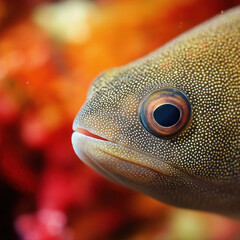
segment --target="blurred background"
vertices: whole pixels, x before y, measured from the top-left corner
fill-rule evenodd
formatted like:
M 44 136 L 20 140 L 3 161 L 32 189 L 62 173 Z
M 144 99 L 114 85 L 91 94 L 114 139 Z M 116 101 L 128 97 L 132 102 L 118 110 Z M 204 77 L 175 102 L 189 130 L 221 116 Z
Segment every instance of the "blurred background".
M 84 101 L 91 81 L 101 72 L 109 68 L 125 64 L 146 54 L 162 45 L 179 34 L 218 13 L 239 4 L 240 0 L 91 0 L 71 0 L 59 1 L 37 0 L 0 0 L 0 240 L 116 240 L 179 240 L 240 240 L 240 227 L 238 222 L 215 215 L 178 209 L 171 207 L 135 192 L 126 189 L 106 180 L 86 166 L 75 156 L 71 145 L 72 122 Z

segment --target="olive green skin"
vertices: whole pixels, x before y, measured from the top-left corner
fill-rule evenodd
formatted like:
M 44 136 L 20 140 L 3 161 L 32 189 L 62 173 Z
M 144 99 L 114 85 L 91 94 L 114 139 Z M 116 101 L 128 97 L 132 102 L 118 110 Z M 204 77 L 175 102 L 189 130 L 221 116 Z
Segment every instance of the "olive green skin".
M 144 193 L 169 204 L 176 206 L 213 212 L 236 218 L 240 218 L 240 159 L 239 155 L 240 141 L 240 6 L 226 12 L 200 25 L 177 38 L 146 57 L 122 67 L 107 71 L 98 77 L 91 86 L 87 100 L 74 121 L 73 129 L 83 128 L 110 141 L 104 141 L 75 132 L 72 137 L 74 150 L 83 161 L 107 177 L 128 187 Z M 190 102 L 192 111 L 192 119 L 187 128 L 178 135 L 168 139 L 161 139 L 146 131 L 139 119 L 139 105 L 150 92 L 162 88 L 175 88 L 183 92 Z

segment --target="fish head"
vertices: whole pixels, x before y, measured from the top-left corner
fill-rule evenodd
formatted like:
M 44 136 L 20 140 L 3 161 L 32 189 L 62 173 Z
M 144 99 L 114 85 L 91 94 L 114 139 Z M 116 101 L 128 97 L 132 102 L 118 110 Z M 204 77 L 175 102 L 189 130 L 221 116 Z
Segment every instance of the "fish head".
M 76 117 L 73 126 L 74 132 L 72 136 L 73 148 L 81 160 L 105 176 L 116 182 L 172 205 L 187 208 L 209 211 L 235 217 L 239 216 L 240 194 L 239 125 L 239 67 L 240 63 L 239 50 L 239 25 L 240 21 L 238 8 L 208 22 L 183 35 L 143 58 L 125 66 L 106 71 L 95 80 L 90 88 L 86 102 Z

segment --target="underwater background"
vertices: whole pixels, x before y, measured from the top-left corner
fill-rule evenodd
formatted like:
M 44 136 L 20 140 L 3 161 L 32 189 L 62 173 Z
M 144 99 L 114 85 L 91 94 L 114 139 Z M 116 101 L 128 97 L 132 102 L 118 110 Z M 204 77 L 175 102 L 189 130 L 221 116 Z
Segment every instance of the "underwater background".
M 94 0 L 72 0 L 58 1 L 36 0 L 0 0 L 0 240 L 137 240 L 240 240 L 240 224 L 230 219 L 207 213 L 179 209 L 172 207 L 108 181 L 83 164 L 76 156 L 71 146 L 72 123 L 87 94 L 87 90 L 94 78 L 107 69 L 125 64 L 154 50 L 178 35 L 205 20 L 227 9 L 240 4 L 240 0 Z

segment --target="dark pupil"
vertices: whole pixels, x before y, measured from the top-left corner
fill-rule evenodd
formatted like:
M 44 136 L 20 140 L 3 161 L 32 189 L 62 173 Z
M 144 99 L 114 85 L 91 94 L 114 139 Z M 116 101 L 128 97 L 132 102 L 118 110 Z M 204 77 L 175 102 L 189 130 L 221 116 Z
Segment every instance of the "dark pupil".
M 168 127 L 172 126 L 177 123 L 180 117 L 180 113 L 179 109 L 175 106 L 170 104 L 165 104 L 160 106 L 154 111 L 153 115 L 156 122 L 160 125 L 164 127 Z

